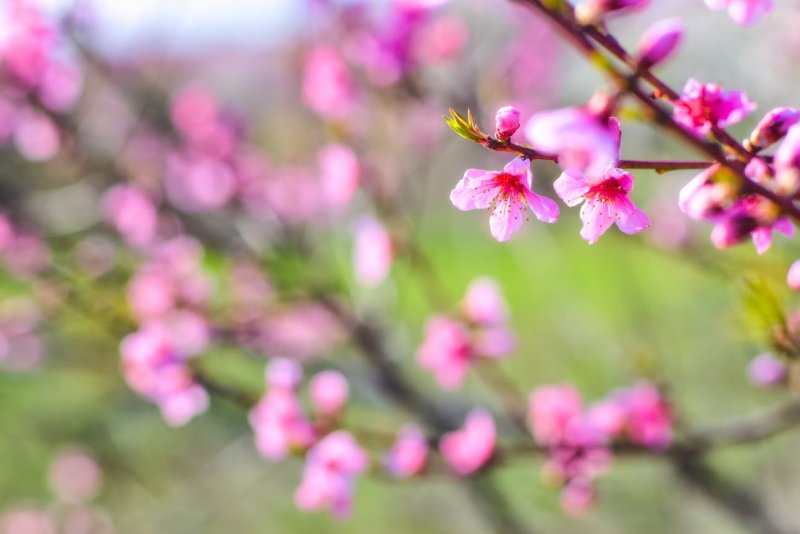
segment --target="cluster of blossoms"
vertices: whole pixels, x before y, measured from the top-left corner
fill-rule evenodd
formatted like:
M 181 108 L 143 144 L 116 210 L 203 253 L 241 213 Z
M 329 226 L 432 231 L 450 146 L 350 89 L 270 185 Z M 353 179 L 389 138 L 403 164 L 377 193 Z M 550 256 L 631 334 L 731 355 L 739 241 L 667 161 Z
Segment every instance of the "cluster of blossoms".
M 631 443 L 658 450 L 668 447 L 672 438 L 672 420 L 669 407 L 657 389 L 649 382 L 642 382 L 629 388 L 613 392 L 609 397 L 583 409 L 580 393 L 571 386 L 546 386 L 536 389 L 530 396 L 530 423 L 535 441 L 548 450 L 548 459 L 543 468 L 544 478 L 563 487 L 561 503 L 564 509 L 571 513 L 580 513 L 593 503 L 595 495 L 592 480 L 609 469 L 613 455 L 612 446 L 615 440 L 624 439 Z
M 66 38 L 58 24 L 48 18 L 31 0 L 11 0 L 0 6 L 0 15 L 4 23 L 4 29 L 0 37 L 0 76 L 3 82 L 0 88 L 0 144 L 12 140 L 20 154 L 32 161 L 48 160 L 58 153 L 62 142 L 58 127 L 51 116 L 69 111 L 78 99 L 82 88 L 82 73 L 76 62 L 71 58 Z M 37 102 L 41 107 L 34 106 L 29 102 Z
M 508 308 L 495 281 L 488 278 L 479 278 L 472 282 L 468 288 L 460 309 L 459 317 L 452 317 L 441 315 L 430 318 L 425 329 L 425 340 L 418 350 L 417 357 L 420 366 L 432 372 L 441 387 L 450 390 L 460 387 L 470 368 L 481 359 L 493 360 L 506 357 L 513 351 L 515 343 L 514 336 L 507 327 L 508 315 Z
M 192 238 L 182 237 L 153 246 L 149 251 L 149 259 L 129 282 L 128 301 L 133 315 L 139 324 L 139 330 L 124 339 L 121 346 L 124 376 L 133 390 L 157 404 L 167 422 L 173 425 L 183 425 L 196 415 L 205 411 L 209 400 L 206 391 L 195 379 L 189 361 L 207 349 L 211 341 L 212 333 L 203 309 L 211 293 L 210 281 L 201 271 L 202 246 Z
M 579 214 L 583 224 L 581 235 L 590 244 L 596 242 L 613 223 L 622 231 L 629 234 L 636 234 L 649 226 L 649 218 L 628 198 L 635 182 L 630 174 L 618 167 L 621 132 L 618 120 L 609 115 L 604 105 L 600 110 L 591 103 L 586 108 L 570 108 L 538 113 L 531 117 L 525 128 L 526 137 L 536 149 L 555 156 L 564 173 L 553 185 L 559 197 L 569 206 L 583 205 Z M 560 210 L 554 201 L 531 191 L 533 176 L 529 162 L 522 158 L 516 158 L 500 172 L 469 169 L 450 195 L 451 202 L 460 210 L 491 209 L 490 226 L 492 235 L 499 241 L 506 241 L 519 229 L 526 218 L 526 208 L 530 207 L 539 220 L 550 223 L 557 221 Z M 504 108 L 498 111 L 496 119 L 496 138 L 506 143 L 519 127 L 519 115 L 512 109 Z

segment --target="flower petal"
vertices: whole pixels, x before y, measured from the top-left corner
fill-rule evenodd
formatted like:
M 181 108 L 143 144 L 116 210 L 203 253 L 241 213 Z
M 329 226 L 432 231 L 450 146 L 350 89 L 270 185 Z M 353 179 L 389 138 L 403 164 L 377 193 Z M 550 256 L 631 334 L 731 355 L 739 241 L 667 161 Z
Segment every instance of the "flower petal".
M 547 197 L 541 196 L 526 189 L 524 193 L 527 201 L 531 209 L 534 213 L 538 220 L 547 223 L 553 223 L 557 221 L 559 216 L 559 207 L 554 201 Z
M 567 205 L 571 207 L 581 203 L 584 199 L 584 194 L 588 192 L 590 188 L 587 183 L 583 174 L 577 171 L 565 171 L 553 184 L 555 190 L 558 195 Z
M 595 243 L 599 238 L 612 225 L 615 220 L 610 213 L 608 203 L 601 200 L 589 199 L 582 207 L 580 213 L 580 217 L 584 224 L 581 230 L 580 235 L 590 244 Z
M 635 234 L 650 226 L 650 221 L 646 214 L 631 201 L 627 196 L 620 195 L 609 208 L 617 212 L 610 214 L 615 216 L 616 220 L 616 224 L 619 230 L 627 234 Z
M 526 217 L 525 206 L 522 195 L 512 194 L 508 194 L 498 200 L 490 218 L 490 230 L 493 237 L 500 242 L 508 241 L 513 234 L 521 227 Z

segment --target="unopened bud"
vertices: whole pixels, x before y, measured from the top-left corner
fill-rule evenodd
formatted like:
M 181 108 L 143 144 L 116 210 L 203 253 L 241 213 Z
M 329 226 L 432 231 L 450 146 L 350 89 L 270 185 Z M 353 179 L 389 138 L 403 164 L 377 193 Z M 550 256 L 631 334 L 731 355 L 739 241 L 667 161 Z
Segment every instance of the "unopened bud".
M 800 113 L 797 109 L 784 107 L 774 109 L 767 113 L 764 117 L 757 125 L 747 141 L 748 148 L 758 150 L 766 148 L 785 137 L 792 126 L 800 122 Z
M 496 116 L 496 137 L 501 140 L 507 140 L 520 128 L 520 112 L 515 108 L 511 106 L 507 106 L 498 110 Z
M 650 26 L 640 39 L 637 49 L 638 64 L 642 68 L 649 68 L 664 61 L 672 55 L 682 40 L 684 28 L 681 22 L 677 19 L 665 19 Z
M 649 4 L 649 0 L 590 0 L 576 7 L 576 17 L 579 23 L 586 25 L 592 25 L 601 21 L 606 14 L 626 9 L 642 8 Z

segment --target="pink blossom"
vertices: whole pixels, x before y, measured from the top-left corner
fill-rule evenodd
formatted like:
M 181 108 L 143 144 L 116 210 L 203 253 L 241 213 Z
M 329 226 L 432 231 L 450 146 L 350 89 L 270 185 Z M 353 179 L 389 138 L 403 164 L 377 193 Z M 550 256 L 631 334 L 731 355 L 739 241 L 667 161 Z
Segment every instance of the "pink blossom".
M 462 19 L 454 16 L 440 16 L 421 27 L 413 36 L 413 56 L 421 64 L 434 63 L 440 63 L 456 59 L 468 42 L 469 32 L 468 27 Z
M 462 476 L 468 475 L 476 471 L 490 460 L 494 452 L 496 436 L 495 425 L 491 415 L 486 410 L 476 409 L 469 413 L 464 426 L 459 430 L 445 434 L 440 441 L 440 451 L 445 460 L 455 473 Z
M 787 216 L 780 216 L 780 211 L 776 205 L 764 197 L 757 195 L 745 195 L 738 198 L 732 206 L 712 220 L 715 224 L 711 234 L 711 241 L 718 248 L 726 248 L 739 243 L 751 236 L 758 254 L 763 254 L 772 246 L 772 232 L 777 231 L 789 237 L 793 236 L 795 232 L 794 225 Z
M 15 146 L 26 159 L 33 161 L 44 161 L 52 158 L 60 151 L 61 136 L 56 126 L 48 116 L 38 111 L 28 109 L 19 115 L 14 135 Z
M 588 0 L 579 4 L 576 9 L 576 16 L 582 24 L 590 25 L 600 22 L 605 15 L 619 11 L 625 10 L 640 9 L 648 5 L 650 0 Z
M 118 185 L 109 189 L 104 195 L 102 203 L 105 216 L 117 230 L 132 246 L 146 246 L 155 236 L 157 228 L 158 218 L 157 210 L 153 201 L 147 194 L 135 186 L 127 185 Z
M 291 449 L 303 449 L 312 444 L 316 436 L 312 425 L 305 415 L 294 391 L 273 387 L 266 392 L 255 406 L 249 411 L 249 419 L 250 425 L 254 432 L 256 446 L 260 454 L 270 460 L 276 461 L 285 457 Z
M 299 225 L 313 220 L 319 216 L 325 200 L 318 182 L 307 169 L 300 167 L 288 167 L 275 170 L 268 176 L 255 179 L 245 185 L 241 192 L 243 203 L 251 215 L 259 220 L 276 221 L 288 225 Z
M 560 502 L 562 509 L 569 514 L 573 516 L 578 516 L 587 512 L 594 504 L 596 500 L 596 493 L 594 487 L 590 481 L 582 477 L 576 477 L 568 482 L 562 490 Z
M 506 106 L 498 110 L 495 118 L 496 132 L 495 134 L 497 138 L 503 140 L 508 139 L 520 128 L 520 111 L 511 106 Z
M 288 391 L 296 391 L 301 383 L 303 376 L 303 370 L 301 364 L 295 360 L 281 357 L 271 359 L 266 368 L 265 376 L 266 382 L 270 388 L 278 389 Z
M 571 386 L 566 385 L 562 386 L 546 386 L 538 388 L 532 392 L 529 402 L 530 425 L 536 442 L 545 446 L 551 446 L 564 440 L 568 429 L 581 415 L 582 409 L 582 403 L 580 393 Z
M 343 375 L 337 371 L 333 370 L 327 370 L 319 373 L 312 378 L 309 383 L 309 392 L 312 405 L 316 413 L 324 417 L 336 417 L 343 411 L 348 399 L 349 389 L 347 381 Z
M 758 150 L 766 148 L 785 137 L 791 127 L 800 122 L 800 110 L 787 107 L 780 107 L 772 110 L 765 115 L 755 128 L 748 139 L 750 147 Z
M 785 363 L 769 353 L 763 353 L 754 358 L 750 363 L 747 370 L 747 374 L 750 382 L 756 385 L 764 387 L 769 387 L 784 384 L 788 377 L 788 368 Z
M 82 71 L 75 65 L 56 61 L 51 63 L 44 72 L 39 86 L 39 99 L 45 107 L 56 112 L 65 112 L 72 108 L 79 96 L 83 85 Z
M 750 101 L 742 91 L 724 91 L 721 86 L 711 83 L 702 84 L 694 79 L 689 79 L 686 83 L 680 98 L 674 105 L 673 116 L 674 120 L 699 136 L 705 135 L 715 127 L 724 128 L 742 121 L 748 115 L 757 108 L 756 104 Z
M 472 169 L 467 170 L 462 179 L 451 192 L 450 199 L 454 206 L 461 210 L 490 209 L 492 213 L 490 217 L 490 229 L 493 237 L 499 241 L 507 241 L 522 225 L 527 218 L 526 204 L 540 221 L 552 223 L 558 219 L 559 211 L 557 204 L 550 199 L 531 192 L 531 186 L 533 178 L 529 162 L 522 158 L 516 158 L 507 164 L 501 172 Z
M 800 124 L 790 127 L 785 138 L 774 155 L 774 165 L 776 178 L 776 182 L 781 192 L 787 195 L 794 195 L 800 188 Z
M 391 270 L 394 254 L 394 247 L 391 236 L 382 224 L 375 218 L 368 216 L 362 216 L 356 224 L 353 258 L 356 280 L 363 286 L 372 288 L 381 284 L 386 278 Z
M 196 383 L 184 355 L 178 352 L 167 330 L 157 323 L 147 323 L 138 331 L 125 337 L 122 342 L 120 350 L 122 355 L 123 373 L 130 387 L 139 394 L 158 404 L 167 423 L 174 426 L 180 426 L 187 423 L 195 416 L 205 411 L 208 407 L 209 401 L 208 396 L 204 389 Z
M 749 25 L 754 23 L 763 15 L 772 9 L 774 4 L 772 0 L 705 0 L 706 5 L 711 9 L 720 10 L 726 9 L 729 15 L 737 24 L 744 25 Z
M 321 174 L 320 178 L 323 196 L 329 207 L 336 208 L 342 208 L 347 204 L 358 189 L 361 171 L 359 162 L 354 152 L 348 146 L 335 144 L 324 147 L 318 154 L 319 165 Z
M 683 24 L 677 19 L 666 19 L 658 22 L 649 27 L 642 36 L 637 46 L 637 54 L 639 65 L 644 68 L 648 68 L 664 61 L 674 54 L 683 37 L 684 29 Z
M 486 326 L 499 325 L 505 323 L 508 319 L 508 306 L 500 291 L 498 284 L 494 279 L 486 277 L 473 280 L 468 287 L 462 303 L 462 307 L 465 317 L 473 323 Z
M 441 387 L 450 390 L 456 389 L 463 381 L 474 357 L 468 331 L 463 325 L 456 321 L 443 316 L 439 316 L 429 320 L 426 326 L 426 333 L 424 342 L 417 351 L 417 358 L 420 366 L 433 372 L 438 383 Z
M 571 107 L 534 114 L 525 126 L 525 135 L 534 148 L 541 151 L 558 155 L 558 163 L 564 171 L 577 171 L 591 178 L 599 178 L 618 160 L 621 134 L 618 119 L 612 118 L 605 121 L 586 108 Z
M 170 201 L 178 207 L 186 211 L 214 211 L 222 208 L 232 199 L 236 192 L 237 184 L 236 177 L 228 164 L 215 158 L 176 153 L 170 156 L 167 161 L 167 169 L 164 180 L 166 194 Z
M 651 223 L 645 213 L 630 200 L 629 195 L 634 185 L 632 176 L 624 170 L 613 168 L 608 169 L 602 179 L 591 179 L 576 171 L 566 171 L 554 183 L 555 191 L 567 205 L 574 206 L 584 202 L 580 212 L 580 217 L 583 222 L 581 236 L 591 244 L 596 242 L 613 223 L 625 234 L 635 234 L 648 227 Z
M 793 262 L 789 269 L 787 273 L 787 284 L 789 288 L 795 291 L 800 291 L 800 260 L 796 260 L 798 261 Z
M 422 431 L 416 425 L 411 424 L 401 427 L 396 442 L 385 458 L 385 467 L 393 476 L 404 478 L 410 477 L 420 473 L 424 469 L 427 462 L 429 452 L 427 440 Z
M 16 277 L 24 279 L 30 279 L 45 269 L 50 263 L 52 255 L 50 250 L 40 236 L 18 230 L 2 252 L 2 258 L 9 273 Z
M 301 510 L 316 510 L 328 508 L 335 517 L 342 518 L 349 515 L 352 507 L 352 495 L 355 478 L 368 468 L 368 457 L 349 432 L 337 431 L 326 436 L 310 449 L 307 458 L 302 482 L 295 492 L 295 503 Z
M 341 119 L 347 116 L 352 110 L 355 104 L 356 97 L 355 90 L 348 67 L 340 55 L 334 48 L 319 45 L 310 51 L 305 61 L 302 87 L 304 99 L 309 108 L 325 118 L 336 119 Z
M 622 391 L 617 399 L 627 412 L 627 434 L 632 442 L 656 449 L 662 449 L 668 446 L 671 442 L 673 430 L 672 416 L 668 405 L 656 387 L 647 382 L 640 382 L 634 386 Z
M 14 507 L 4 512 L 0 520 L 0 531 L 4 534 L 57 534 L 57 529 L 54 519 L 44 510 L 32 507 Z

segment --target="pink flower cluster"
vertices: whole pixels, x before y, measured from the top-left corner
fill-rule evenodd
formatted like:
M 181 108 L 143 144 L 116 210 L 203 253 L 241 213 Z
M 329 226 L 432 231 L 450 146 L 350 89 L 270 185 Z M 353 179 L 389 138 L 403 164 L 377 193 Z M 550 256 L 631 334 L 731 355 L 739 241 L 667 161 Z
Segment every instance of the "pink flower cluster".
M 711 236 L 712 243 L 720 249 L 740 243 L 751 236 L 758 253 L 763 254 L 771 247 L 773 231 L 777 231 L 789 237 L 795 235 L 795 227 L 789 217 L 782 214 L 780 207 L 770 200 L 758 194 L 741 193 L 741 185 L 736 178 L 719 165 L 713 165 L 699 174 L 680 190 L 679 208 L 692 218 L 706 220 L 714 224 Z M 752 147 L 760 149 L 786 137 L 776 152 L 771 166 L 762 158 L 753 158 L 745 170 L 747 177 L 754 182 L 780 195 L 795 195 L 800 187 L 800 127 L 797 113 L 792 110 L 785 108 L 771 111 L 756 127 L 749 140 Z
M 352 506 L 352 495 L 356 477 L 368 469 L 369 458 L 350 433 L 340 430 L 327 435 L 312 447 L 308 452 L 302 481 L 295 493 L 295 503 L 301 510 L 316 510 L 328 508 L 335 517 L 343 518 L 350 514 Z
M 320 433 L 335 425 L 344 410 L 349 394 L 348 384 L 345 379 L 339 372 L 330 370 L 321 372 L 313 377 L 308 384 L 309 396 L 315 417 L 314 422 L 306 416 L 298 395 L 303 376 L 302 366 L 295 360 L 284 358 L 276 358 L 271 360 L 266 370 L 266 380 L 267 390 L 256 405 L 250 410 L 249 421 L 255 435 L 256 447 L 265 458 L 275 461 L 284 458 L 291 450 L 304 451 L 318 440 Z
M 481 359 L 496 359 L 505 357 L 513 351 L 515 340 L 507 326 L 508 316 L 507 306 L 496 283 L 490 278 L 480 278 L 471 283 L 463 300 L 459 319 L 442 315 L 430 319 L 426 325 L 425 340 L 418 350 L 417 357 L 420 366 L 432 372 L 440 386 L 446 389 L 455 389 L 460 386 L 471 366 Z
M 458 430 L 445 434 L 439 444 L 440 452 L 452 471 L 457 475 L 464 476 L 471 474 L 485 465 L 493 456 L 496 443 L 496 431 L 494 421 L 490 413 L 481 409 L 477 409 L 470 412 L 463 427 Z
M 51 256 L 51 251 L 40 237 L 22 228 L 16 224 L 4 213 L 0 213 L 0 260 L 7 271 L 16 278 L 31 279 L 50 266 Z
M 61 135 L 58 127 L 48 113 L 62 113 L 69 110 L 76 102 L 82 87 L 82 74 L 77 64 L 68 57 L 68 51 L 60 28 L 45 16 L 33 2 L 26 0 L 8 0 L 0 9 L 5 28 L 0 38 L 0 71 L 4 84 L 0 92 L 0 144 L 12 138 L 16 147 L 23 156 L 32 161 L 40 161 L 49 159 L 56 155 L 61 146 Z M 28 103 L 29 98 L 42 105 L 43 111 Z
M 672 420 L 669 407 L 657 389 L 651 383 L 641 382 L 629 388 L 612 393 L 609 397 L 584 410 L 579 392 L 570 386 L 546 386 L 536 389 L 530 396 L 530 423 L 534 439 L 540 445 L 547 448 L 549 457 L 543 469 L 546 478 L 562 486 L 562 507 L 570 513 L 581 513 L 594 502 L 593 479 L 607 470 L 611 465 L 613 440 L 626 438 L 631 443 L 654 449 L 662 449 L 670 444 L 672 437 Z
M 399 429 L 396 443 L 386 455 L 384 461 L 384 468 L 395 477 L 404 478 L 411 477 L 420 473 L 425 469 L 429 454 L 428 441 L 420 428 L 413 424 L 408 424 Z
M 120 350 L 122 358 L 123 374 L 129 386 L 139 394 L 157 404 L 166 422 L 173 426 L 181 426 L 187 423 L 195 416 L 207 410 L 209 402 L 208 392 L 196 381 L 188 362 L 197 352 L 186 351 L 186 343 L 179 332 L 169 330 L 162 322 L 145 322 L 137 332 L 130 334 L 123 339 Z

